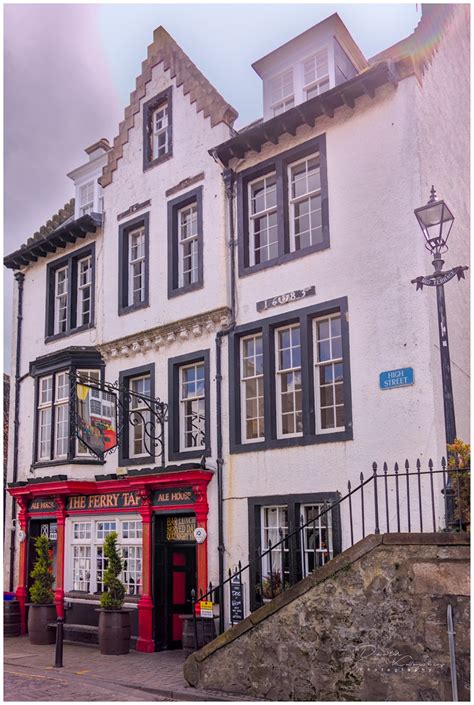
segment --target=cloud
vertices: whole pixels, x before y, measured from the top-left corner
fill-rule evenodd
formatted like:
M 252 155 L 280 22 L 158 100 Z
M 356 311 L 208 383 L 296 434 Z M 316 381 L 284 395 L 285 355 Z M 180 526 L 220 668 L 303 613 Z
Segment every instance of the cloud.
M 4 188 L 4 249 L 6 253 L 16 249 L 74 195 L 72 182 L 66 177 L 66 173 L 86 161 L 85 148 L 101 137 L 114 138 L 123 114 L 97 31 L 97 8 L 92 5 L 5 5 L 5 37 Z M 8 273 L 5 277 L 5 369 L 9 361 L 12 277 Z

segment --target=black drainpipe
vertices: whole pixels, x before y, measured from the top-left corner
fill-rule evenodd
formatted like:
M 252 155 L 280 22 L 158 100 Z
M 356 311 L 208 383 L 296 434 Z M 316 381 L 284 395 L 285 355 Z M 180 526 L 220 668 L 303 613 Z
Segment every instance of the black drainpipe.
M 17 320 L 16 343 L 15 382 L 15 393 L 14 416 L 13 427 L 14 435 L 13 458 L 13 468 L 12 481 L 17 483 L 18 473 L 18 457 L 19 429 L 20 421 L 19 417 L 20 403 L 20 388 L 21 378 L 20 374 L 21 356 L 21 345 L 23 312 L 23 295 L 24 273 L 18 271 L 14 275 L 18 285 Z M 14 586 L 15 546 L 15 530 L 16 508 L 16 501 L 12 497 L 12 512 L 11 516 L 12 526 L 10 538 L 10 562 L 9 591 L 13 592 Z
M 224 581 L 224 555 L 225 551 L 224 538 L 223 509 L 223 467 L 224 463 L 223 454 L 222 421 L 222 341 L 223 337 L 229 335 L 235 326 L 235 302 L 236 298 L 235 285 L 235 259 L 234 252 L 235 248 L 234 231 L 234 173 L 231 169 L 227 169 L 222 173 L 228 205 L 230 264 L 231 290 L 231 320 L 229 325 L 217 333 L 215 338 L 216 350 L 216 416 L 217 438 L 217 458 L 216 462 L 217 468 L 218 510 L 218 554 L 219 576 L 219 630 L 222 634 L 224 630 L 224 591 L 222 585 Z

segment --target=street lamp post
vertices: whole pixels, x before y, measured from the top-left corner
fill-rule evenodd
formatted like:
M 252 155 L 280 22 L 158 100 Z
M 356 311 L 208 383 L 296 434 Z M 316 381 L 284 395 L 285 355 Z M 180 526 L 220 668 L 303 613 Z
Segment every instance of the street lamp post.
M 437 199 L 436 192 L 432 185 L 429 202 L 424 206 L 414 210 L 415 215 L 426 240 L 425 247 L 433 255 L 433 262 L 434 272 L 430 275 L 418 277 L 411 282 L 416 284 L 416 290 L 422 290 L 424 286 L 436 286 L 440 352 L 443 393 L 446 445 L 452 444 L 456 437 L 456 426 L 450 360 L 447 320 L 444 290 L 444 284 L 456 276 L 459 280 L 464 278 L 464 272 L 469 268 L 465 266 L 458 266 L 446 271 L 442 269 L 444 262 L 442 255 L 448 251 L 447 243 L 454 220 L 454 216 L 445 202 Z M 448 511 L 449 519 L 452 519 L 453 509 L 450 497 Z M 448 495 L 452 494 L 450 478 L 448 472 Z

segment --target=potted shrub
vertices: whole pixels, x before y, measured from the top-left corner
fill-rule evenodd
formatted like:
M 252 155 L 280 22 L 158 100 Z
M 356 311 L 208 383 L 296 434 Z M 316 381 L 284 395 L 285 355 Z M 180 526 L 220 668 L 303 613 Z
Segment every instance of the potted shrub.
M 52 560 L 50 554 L 50 543 L 48 537 L 41 535 L 35 541 L 36 558 L 31 575 L 34 581 L 30 589 L 30 599 L 28 617 L 28 630 L 31 643 L 37 645 L 51 644 L 55 642 L 55 630 L 48 627 L 48 623 L 56 622 L 56 608 L 54 602 L 54 594 L 52 588 L 55 579 L 52 569 Z
M 123 568 L 122 561 L 117 548 L 117 532 L 111 532 L 106 538 L 104 544 L 104 554 L 108 561 L 108 565 L 104 575 L 105 592 L 101 595 L 99 615 L 99 646 L 102 654 L 111 655 L 127 654 L 129 652 L 131 631 L 130 620 L 130 611 L 122 609 L 125 595 L 125 587 L 118 577 Z
M 458 523 L 456 529 L 461 524 L 463 531 L 469 531 L 470 527 L 470 445 L 465 443 L 456 437 L 453 444 L 448 445 L 448 472 L 450 472 L 451 485 L 453 490 L 454 502 L 454 520 Z

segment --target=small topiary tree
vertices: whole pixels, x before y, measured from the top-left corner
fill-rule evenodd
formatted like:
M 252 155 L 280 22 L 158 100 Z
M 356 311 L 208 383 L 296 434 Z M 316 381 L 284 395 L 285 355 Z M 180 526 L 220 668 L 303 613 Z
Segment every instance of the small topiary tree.
M 55 578 L 52 569 L 52 562 L 50 554 L 50 543 L 48 537 L 42 535 L 35 539 L 34 545 L 36 552 L 36 558 L 33 569 L 30 574 L 34 581 L 30 589 L 30 598 L 32 603 L 38 605 L 49 605 L 54 603 L 54 594 L 52 588 Z
M 122 570 L 123 566 L 117 547 L 117 532 L 112 532 L 106 536 L 104 544 L 104 554 L 108 561 L 108 565 L 104 575 L 104 580 L 105 592 L 101 595 L 100 602 L 100 606 L 106 610 L 120 610 L 123 605 L 125 594 L 125 587 L 118 577 Z

